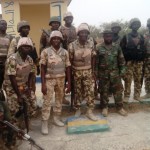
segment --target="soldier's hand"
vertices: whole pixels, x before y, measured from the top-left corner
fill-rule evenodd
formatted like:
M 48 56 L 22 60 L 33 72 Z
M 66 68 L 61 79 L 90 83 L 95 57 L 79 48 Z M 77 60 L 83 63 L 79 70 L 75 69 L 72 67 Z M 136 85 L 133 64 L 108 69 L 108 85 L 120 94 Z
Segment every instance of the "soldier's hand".
M 41 90 L 44 96 L 45 95 L 47 94 L 47 88 L 45 84 L 43 86 L 42 84 L 42 89 Z

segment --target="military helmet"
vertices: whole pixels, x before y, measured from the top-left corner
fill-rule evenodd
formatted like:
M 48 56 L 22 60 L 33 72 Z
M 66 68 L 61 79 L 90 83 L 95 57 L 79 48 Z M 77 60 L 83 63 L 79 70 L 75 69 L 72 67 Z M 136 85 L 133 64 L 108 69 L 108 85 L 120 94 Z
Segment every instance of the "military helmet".
M 141 21 L 137 18 L 133 18 L 130 20 L 129 27 L 130 28 L 132 28 L 133 23 L 136 22 L 140 23 L 140 27 L 141 25 Z
M 116 27 L 120 28 L 121 31 L 121 27 L 119 24 L 120 23 L 114 22 L 111 24 L 111 29 L 115 27 Z
M 106 34 L 113 34 L 113 32 L 109 29 L 107 29 L 103 31 L 103 35 Z
M 50 42 L 52 38 L 55 37 L 59 37 L 62 41 L 63 39 L 63 37 L 61 32 L 56 30 L 54 32 L 53 30 L 50 36 L 49 40 Z
M 50 26 L 52 22 L 59 22 L 57 23 L 61 24 L 60 17 L 58 16 L 52 16 L 50 19 L 49 24 Z
M 78 36 L 79 32 L 84 30 L 88 31 L 89 35 L 90 33 L 89 25 L 86 23 L 82 23 L 78 26 L 77 30 L 77 34 Z
M 73 17 L 73 14 L 72 13 L 68 11 L 68 12 L 65 13 L 63 17 L 63 21 L 66 17 Z
M 149 26 L 150 24 L 150 17 L 147 21 L 147 26 Z
M 21 21 L 17 24 L 17 31 L 20 32 L 21 28 L 25 26 L 28 26 L 30 30 L 30 25 L 28 21 L 23 20 Z
M 33 49 L 33 44 L 32 40 L 28 37 L 24 37 L 20 38 L 17 45 L 17 49 L 19 49 L 21 46 L 26 45 L 31 46 Z

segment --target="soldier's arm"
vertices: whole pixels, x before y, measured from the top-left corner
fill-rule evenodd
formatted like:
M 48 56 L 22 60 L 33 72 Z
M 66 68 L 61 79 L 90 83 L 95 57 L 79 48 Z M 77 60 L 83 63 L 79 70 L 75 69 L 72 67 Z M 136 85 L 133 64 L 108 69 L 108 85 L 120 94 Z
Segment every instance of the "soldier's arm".
M 17 44 L 17 42 L 15 38 L 13 38 L 10 44 L 8 51 L 8 56 L 7 56 L 8 58 L 11 54 L 15 53 L 16 48 Z

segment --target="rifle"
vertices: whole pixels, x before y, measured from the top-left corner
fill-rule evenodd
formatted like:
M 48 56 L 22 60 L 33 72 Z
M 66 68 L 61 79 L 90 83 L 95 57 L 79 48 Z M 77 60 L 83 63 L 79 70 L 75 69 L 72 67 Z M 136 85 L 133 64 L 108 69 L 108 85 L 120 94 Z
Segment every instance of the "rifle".
M 9 122 L 7 121 L 0 121 L 1 123 L 9 127 L 14 130 L 14 131 L 18 133 L 18 135 L 22 137 L 22 139 L 23 139 L 30 142 L 31 146 L 33 146 L 39 150 L 45 150 L 37 144 L 36 143 L 30 136 L 30 135 L 27 134 L 22 130 L 18 128 Z
M 28 114 L 28 107 L 26 101 L 26 97 L 24 96 L 22 96 L 22 101 L 23 101 L 21 106 L 20 106 L 19 110 L 15 115 L 16 118 L 19 118 L 22 114 L 24 119 L 24 120 L 27 131 L 28 134 L 29 130 L 29 124 L 28 119 L 29 121 Z
M 47 37 L 51 37 L 50 36 L 46 30 L 42 29 L 41 29 L 43 33 L 45 33 Z

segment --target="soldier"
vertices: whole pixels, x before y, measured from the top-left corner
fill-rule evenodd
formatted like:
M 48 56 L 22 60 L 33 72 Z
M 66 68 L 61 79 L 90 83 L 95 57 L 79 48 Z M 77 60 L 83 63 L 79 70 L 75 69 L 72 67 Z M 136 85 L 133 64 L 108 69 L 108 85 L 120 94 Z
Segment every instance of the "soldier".
M 61 44 L 63 39 L 62 35 L 60 31 L 53 31 L 50 36 L 50 40 L 51 47 L 44 49 L 41 54 L 41 58 L 40 62 L 41 66 L 41 73 L 42 87 L 42 91 L 44 100 L 42 110 L 42 125 L 41 130 L 42 134 L 48 134 L 48 120 L 50 116 L 51 106 L 52 101 L 54 92 L 55 92 L 55 105 L 53 108 L 53 118 L 54 124 L 61 127 L 65 125 L 64 124 L 61 120 L 60 115 L 61 117 L 62 107 L 62 102 L 64 94 L 64 93 L 65 71 L 66 73 L 68 83 L 67 86 L 67 91 L 65 92 L 70 92 L 70 65 L 69 56 L 67 51 L 61 47 Z
M 145 33 L 145 43 L 146 53 L 146 57 L 144 62 L 145 64 L 144 63 L 145 68 L 144 66 L 145 72 L 144 70 L 145 74 L 144 76 L 145 78 L 145 87 L 146 95 L 143 96 L 142 99 L 150 98 L 150 17 L 147 21 L 147 26 L 149 31 L 146 35 Z
M 44 49 L 48 47 L 50 47 L 49 42 L 49 38 L 52 31 L 58 30 L 61 24 L 60 17 L 56 16 L 52 16 L 50 19 L 49 24 L 49 26 L 52 28 L 48 30 L 44 30 L 44 28 L 41 36 L 40 39 L 40 55 L 43 50 Z
M 73 20 L 73 16 L 71 12 L 67 12 L 64 14 L 64 18 L 63 18 L 65 22 L 65 23 L 64 27 L 62 24 L 62 27 L 61 25 L 59 29 L 63 36 L 63 48 L 67 50 L 68 50 L 68 46 L 71 42 L 75 41 L 77 37 L 76 33 L 76 29 L 72 24 Z M 71 92 L 71 105 L 73 105 L 74 99 L 74 92 L 73 81 L 74 81 L 72 77 L 71 83 L 72 81 L 71 89 L 72 87 Z M 64 95 L 63 104 L 69 104 L 69 101 L 66 100 Z
M 131 91 L 131 85 L 132 79 L 133 77 L 134 85 L 134 99 L 138 101 L 140 101 L 141 85 L 141 80 L 143 63 L 145 56 L 144 38 L 141 34 L 138 33 L 138 29 L 141 27 L 141 23 L 139 19 L 138 18 L 135 18 L 131 19 L 129 26 L 132 31 L 123 37 L 120 44 L 122 48 L 123 52 L 126 62 L 127 71 L 125 77 L 124 76 L 125 85 L 124 98 L 124 102 L 128 102 L 129 100 L 130 95 Z
M 35 113 L 36 106 L 36 102 L 34 93 L 30 94 L 33 89 L 32 76 L 34 76 L 35 68 L 32 58 L 28 55 L 33 48 L 33 44 L 30 38 L 26 37 L 21 37 L 17 45 L 17 52 L 9 56 L 11 57 L 7 58 L 5 72 L 4 81 L 3 86 L 6 92 L 8 108 L 10 109 L 11 119 L 12 117 L 12 122 L 18 126 L 21 126 L 22 129 L 21 122 L 19 122 L 19 120 L 21 118 L 17 118 L 16 115 L 19 111 L 22 105 L 22 96 L 26 97 L 26 99 L 25 103 L 26 103 L 28 108 L 28 112 L 26 112 L 29 116 L 30 117 L 34 115 Z
M 108 115 L 108 104 L 109 100 L 108 98 L 110 83 L 112 88 L 111 90 L 114 97 L 117 110 L 117 111 L 120 115 L 125 116 L 127 115 L 127 112 L 123 109 L 122 94 L 123 90 L 123 86 L 121 82 L 121 76 L 123 76 L 125 72 L 125 61 L 120 46 L 113 43 L 112 42 L 113 37 L 112 33 L 113 32 L 109 30 L 105 30 L 103 33 L 104 43 L 100 45 L 97 46 L 97 50 L 96 67 L 96 75 L 99 80 L 101 90 L 100 91 L 101 99 L 102 111 L 102 115 L 105 117 L 109 116 Z
M 85 94 L 87 102 L 87 111 L 86 116 L 90 119 L 94 121 L 98 120 L 97 119 L 93 113 L 94 103 L 94 95 L 93 78 L 94 80 L 93 72 L 94 60 L 96 53 L 94 47 L 94 43 L 89 41 L 88 37 L 90 33 L 88 25 L 89 24 L 83 23 L 81 24 L 80 24 L 77 31 L 77 36 L 78 34 L 79 38 L 70 44 L 68 49 L 69 53 L 70 60 L 72 65 L 72 71 L 74 80 L 75 100 L 75 107 L 76 111 L 75 116 L 79 117 L 81 114 L 81 110 L 80 110 L 82 99 L 83 101 L 83 95 Z
M 8 57 L 12 54 L 16 52 L 17 50 L 17 45 L 20 38 L 24 37 L 28 37 L 30 29 L 30 25 L 28 21 L 23 20 L 21 21 L 17 24 L 17 30 L 19 34 L 20 35 L 16 37 L 11 41 L 8 53 Z M 36 78 L 36 74 L 39 75 L 40 73 L 39 65 L 39 61 L 37 53 L 35 46 L 34 47 L 30 52 L 29 56 L 33 59 L 35 66 L 37 70 L 37 72 L 35 72 L 35 76 L 34 74 L 32 81 L 34 85 L 33 91 L 35 92 L 36 88 L 35 86 Z M 33 44 L 34 46 L 34 43 Z
M 115 22 L 111 24 L 111 30 L 113 34 L 113 43 L 120 45 L 121 37 L 120 38 L 119 33 L 121 30 L 121 26 L 116 22 Z
M 4 78 L 5 62 L 7 57 L 8 51 L 9 46 L 11 41 L 13 37 L 12 36 L 7 34 L 6 32 L 7 28 L 7 22 L 4 20 L 0 20 L 0 96 L 1 94 L 0 98 L 1 97 L 3 96 L 2 85 Z

